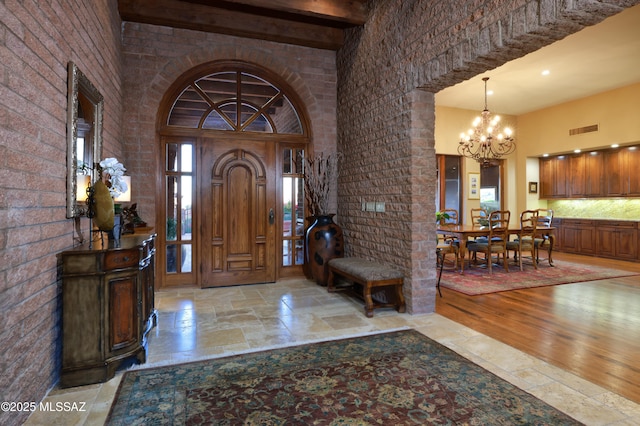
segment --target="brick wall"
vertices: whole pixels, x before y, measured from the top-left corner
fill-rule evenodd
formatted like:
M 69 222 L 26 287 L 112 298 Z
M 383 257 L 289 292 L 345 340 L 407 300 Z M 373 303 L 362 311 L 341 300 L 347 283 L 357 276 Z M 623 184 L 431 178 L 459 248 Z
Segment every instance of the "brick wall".
M 435 170 L 433 93 L 542 47 L 633 5 L 639 1 L 611 2 L 501 1 L 435 2 L 431 1 L 376 0 L 369 2 L 369 16 L 366 26 L 348 31 L 345 45 L 338 53 L 338 150 L 345 155 L 339 181 L 339 215 L 345 236 L 345 247 L 347 254 L 395 264 L 405 272 L 408 312 L 434 312 L 435 290 Z M 382 213 L 362 212 L 361 201 L 386 202 L 386 211 Z
M 124 112 L 127 165 L 135 181 L 133 201 L 139 204 L 138 210 L 141 217 L 151 224 L 156 222 L 156 172 L 159 159 L 157 129 L 157 116 L 163 97 L 169 88 L 181 75 L 199 65 L 218 60 L 237 60 L 256 64 L 279 75 L 301 98 L 311 122 L 311 133 L 315 151 L 334 152 L 336 141 L 336 79 L 335 52 L 276 43 L 201 32 L 127 22 L 124 26 L 123 37 L 124 64 L 127 71 L 124 76 Z M 333 206 L 337 202 L 334 195 Z
M 58 378 L 60 352 L 57 253 L 73 246 L 72 222 L 65 217 L 67 61 L 74 60 L 105 97 L 103 156 L 120 157 L 136 179 L 147 183 L 137 190 L 143 216 L 153 223 L 155 212 L 156 113 L 165 90 L 184 72 L 198 64 L 217 59 L 238 59 L 254 62 L 283 76 L 303 99 L 312 122 L 313 138 L 316 151 L 333 151 L 338 126 L 339 149 L 345 153 L 339 188 L 341 225 L 345 228 L 347 250 L 352 254 L 398 263 L 407 276 L 407 291 L 410 312 L 433 311 L 434 287 L 434 210 L 433 93 L 552 42 L 639 2 L 469 1 L 463 3 L 389 0 L 371 2 L 371 19 L 364 28 L 352 30 L 337 60 L 332 52 L 195 32 L 128 23 L 124 25 L 124 57 L 120 49 L 120 23 L 115 0 L 0 1 L 0 269 L 0 396 L 3 401 L 39 401 Z M 360 211 L 361 200 L 386 201 L 387 212 L 374 214 Z M 0 413 L 0 424 L 20 424 L 29 413 Z M 339 80 L 336 116 L 336 66 Z
M 0 401 L 39 401 L 58 379 L 60 367 L 60 310 L 57 253 L 73 246 L 73 222 L 66 218 L 66 180 L 67 62 L 73 60 L 105 96 L 104 133 L 105 154 L 116 155 L 120 152 L 121 104 L 120 81 L 121 70 L 119 45 L 120 23 L 116 2 L 109 0 L 83 1 L 78 0 L 48 1 L 0 1 L 0 159 L 0 348 Z M 11 413 L 1 412 L 0 425 L 21 424 L 29 413 Z

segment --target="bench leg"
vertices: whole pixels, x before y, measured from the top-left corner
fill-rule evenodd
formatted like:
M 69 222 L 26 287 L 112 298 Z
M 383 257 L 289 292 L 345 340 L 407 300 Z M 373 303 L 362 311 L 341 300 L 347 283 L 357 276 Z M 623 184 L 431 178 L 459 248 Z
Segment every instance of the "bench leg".
M 403 290 L 403 285 L 402 283 L 394 286 L 396 290 L 396 308 L 399 313 L 405 313 L 406 309 L 406 304 L 404 299 Z
M 373 299 L 372 301 L 371 292 L 371 287 L 370 283 L 365 283 L 363 286 L 363 296 L 365 304 L 364 308 L 366 317 L 370 318 L 374 316 L 373 312 L 374 308 Z
M 329 269 L 327 285 L 327 291 L 329 292 L 333 292 L 335 291 L 335 287 L 334 280 L 335 278 L 333 270 L 330 267 Z

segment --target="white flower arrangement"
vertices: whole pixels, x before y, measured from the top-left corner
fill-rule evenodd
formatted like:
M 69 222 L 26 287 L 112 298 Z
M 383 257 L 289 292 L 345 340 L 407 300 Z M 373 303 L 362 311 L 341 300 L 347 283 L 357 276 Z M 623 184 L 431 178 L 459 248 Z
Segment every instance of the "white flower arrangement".
M 116 158 L 111 157 L 100 161 L 99 166 L 100 175 L 109 188 L 110 194 L 114 198 L 127 191 L 128 187 L 123 177 L 126 169 Z

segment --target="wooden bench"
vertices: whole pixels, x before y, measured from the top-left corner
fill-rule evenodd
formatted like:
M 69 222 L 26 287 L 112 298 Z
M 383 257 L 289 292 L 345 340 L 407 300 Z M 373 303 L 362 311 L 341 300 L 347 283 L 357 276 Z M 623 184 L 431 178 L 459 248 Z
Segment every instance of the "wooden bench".
M 348 290 L 363 298 L 365 305 L 365 313 L 367 317 L 373 317 L 373 309 L 383 307 L 394 307 L 399 313 L 405 313 L 406 307 L 403 292 L 403 276 L 401 272 L 383 264 L 358 258 L 350 258 L 336 258 L 329 261 L 328 266 L 329 272 L 327 288 L 329 292 Z M 372 297 L 372 289 L 383 287 L 393 290 L 387 294 L 396 300 L 389 302 L 386 296 L 381 300 L 377 297 Z M 336 286 L 336 280 L 339 276 L 351 282 L 351 286 Z M 361 293 L 357 291 L 357 285 L 362 287 Z

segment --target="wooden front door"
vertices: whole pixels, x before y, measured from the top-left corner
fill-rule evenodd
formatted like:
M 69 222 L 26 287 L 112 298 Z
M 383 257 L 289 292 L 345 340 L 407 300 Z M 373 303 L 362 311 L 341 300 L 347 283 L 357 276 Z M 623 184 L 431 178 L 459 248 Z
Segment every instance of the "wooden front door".
M 202 145 L 202 163 L 200 176 L 202 229 L 201 240 L 201 287 L 209 287 L 261 283 L 275 281 L 276 196 L 275 185 L 275 148 L 273 143 L 258 141 L 245 142 L 237 141 L 206 140 Z

